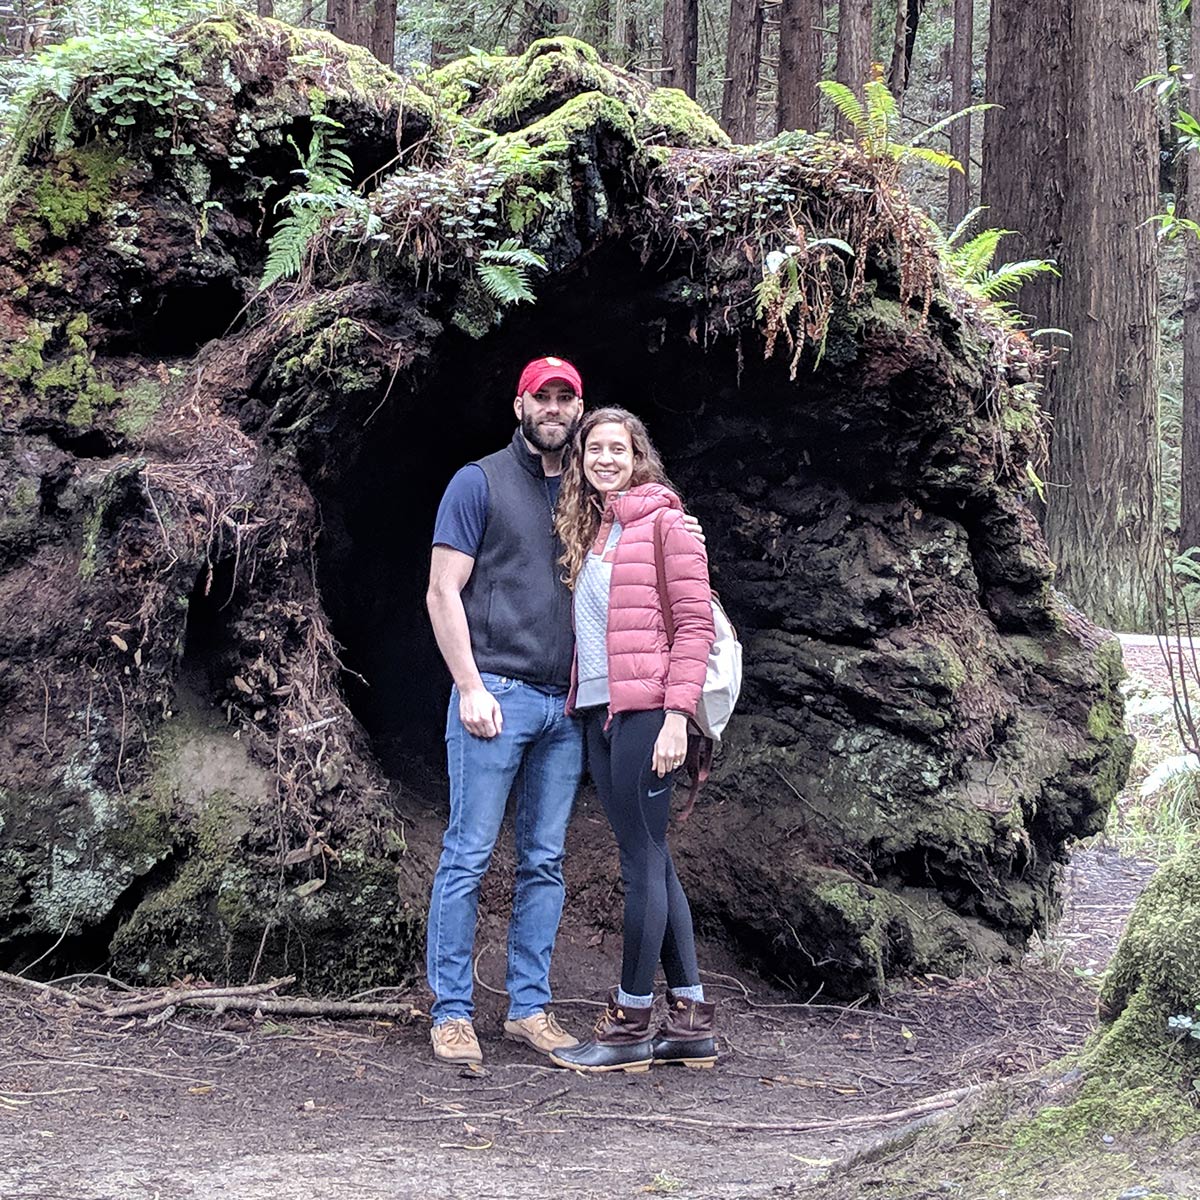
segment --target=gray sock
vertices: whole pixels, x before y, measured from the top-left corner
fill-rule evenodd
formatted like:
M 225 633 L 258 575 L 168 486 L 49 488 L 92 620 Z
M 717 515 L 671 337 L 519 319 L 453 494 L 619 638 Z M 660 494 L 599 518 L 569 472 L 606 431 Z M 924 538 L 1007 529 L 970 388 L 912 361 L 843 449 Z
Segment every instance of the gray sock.
M 622 988 L 618 987 L 616 997 L 617 1003 L 622 1006 L 635 1009 L 652 1007 L 653 1002 L 653 993 L 643 996 L 633 995 L 625 992 Z
M 672 988 L 671 991 L 677 997 L 683 998 L 697 1002 L 704 1002 L 704 990 L 701 984 Z

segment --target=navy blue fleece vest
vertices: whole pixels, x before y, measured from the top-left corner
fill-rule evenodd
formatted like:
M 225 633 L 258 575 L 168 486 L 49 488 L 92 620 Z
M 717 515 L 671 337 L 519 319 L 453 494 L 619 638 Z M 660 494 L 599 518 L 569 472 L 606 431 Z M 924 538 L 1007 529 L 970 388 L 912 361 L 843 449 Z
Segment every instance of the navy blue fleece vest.
M 556 563 L 562 548 L 553 529 L 553 507 L 539 455 L 531 454 L 518 428 L 509 447 L 477 461 L 488 483 L 488 518 L 472 574 L 462 593 L 475 661 L 480 670 L 514 678 L 544 689 L 568 689 L 570 681 L 573 641 L 570 594 L 561 580 L 562 568 Z

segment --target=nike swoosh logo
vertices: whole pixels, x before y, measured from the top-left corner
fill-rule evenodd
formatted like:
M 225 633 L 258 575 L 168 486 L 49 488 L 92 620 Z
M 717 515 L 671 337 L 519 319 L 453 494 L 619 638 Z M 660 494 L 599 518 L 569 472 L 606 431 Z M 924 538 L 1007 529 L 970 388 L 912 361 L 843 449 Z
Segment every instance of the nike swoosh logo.
M 656 791 L 652 791 L 648 793 L 649 798 L 653 798 L 658 796 L 669 790 L 669 787 L 665 787 Z

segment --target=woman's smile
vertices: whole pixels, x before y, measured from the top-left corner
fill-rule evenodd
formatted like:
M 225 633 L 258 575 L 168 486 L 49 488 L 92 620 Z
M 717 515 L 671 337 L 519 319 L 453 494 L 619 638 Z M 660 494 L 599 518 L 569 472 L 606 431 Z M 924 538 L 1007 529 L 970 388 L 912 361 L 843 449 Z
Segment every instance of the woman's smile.
M 594 426 L 585 443 L 583 468 L 585 477 L 596 491 L 605 494 L 627 490 L 632 479 L 634 468 L 634 455 L 631 437 L 624 425 L 614 422 L 606 422 Z

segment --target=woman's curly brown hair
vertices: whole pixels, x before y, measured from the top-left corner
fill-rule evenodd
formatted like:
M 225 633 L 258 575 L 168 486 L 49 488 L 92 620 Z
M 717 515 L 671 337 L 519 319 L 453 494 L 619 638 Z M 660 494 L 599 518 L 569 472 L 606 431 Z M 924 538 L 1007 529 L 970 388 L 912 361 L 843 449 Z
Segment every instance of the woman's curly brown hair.
M 562 482 L 556 512 L 556 530 L 564 546 L 564 552 L 558 561 L 564 568 L 563 581 L 572 590 L 599 529 L 604 505 L 602 497 L 587 480 L 583 472 L 584 449 L 591 431 L 600 424 L 613 423 L 622 425 L 629 434 L 633 452 L 633 472 L 629 486 L 634 487 L 647 482 L 656 482 L 676 490 L 667 476 L 661 460 L 642 421 L 633 414 L 619 407 L 607 407 L 585 413 L 572 440 L 570 452 L 565 458 Z

